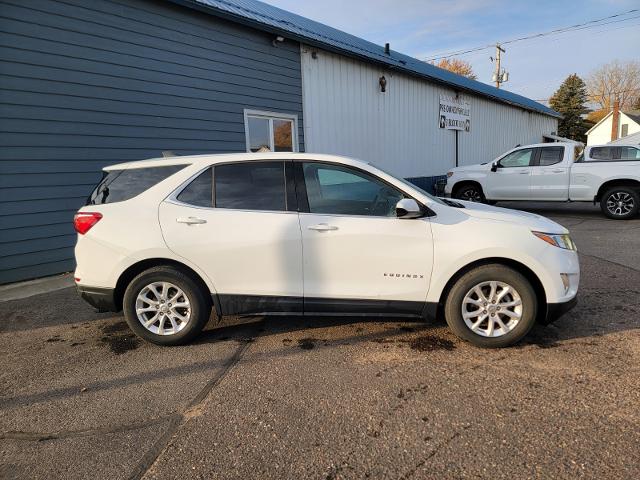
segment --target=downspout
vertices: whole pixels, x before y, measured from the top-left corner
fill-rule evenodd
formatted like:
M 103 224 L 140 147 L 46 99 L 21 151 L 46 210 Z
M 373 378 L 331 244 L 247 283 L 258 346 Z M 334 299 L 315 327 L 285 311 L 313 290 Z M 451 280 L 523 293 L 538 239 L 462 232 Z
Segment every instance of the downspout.
M 455 167 L 459 167 L 459 141 L 458 136 L 460 131 L 456 129 L 455 132 Z M 456 99 L 460 98 L 459 97 L 459 93 L 460 92 L 456 91 Z

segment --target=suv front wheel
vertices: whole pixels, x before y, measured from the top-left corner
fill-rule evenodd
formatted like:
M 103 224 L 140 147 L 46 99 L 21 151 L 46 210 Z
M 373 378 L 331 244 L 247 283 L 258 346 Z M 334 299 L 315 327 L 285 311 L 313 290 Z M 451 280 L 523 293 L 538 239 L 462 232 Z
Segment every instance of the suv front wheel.
M 126 320 L 130 328 L 140 337 L 152 343 L 169 346 L 188 343 L 202 331 L 210 316 L 211 310 L 210 301 L 199 286 L 190 276 L 175 268 L 167 266 L 158 266 L 145 271 L 136 276 L 127 287 L 123 300 L 123 308 Z
M 487 348 L 496 348 L 509 346 L 523 338 L 534 325 L 537 311 L 537 298 L 531 283 L 520 273 L 504 265 L 495 264 L 479 266 L 467 272 L 458 279 L 449 292 L 445 305 L 445 318 L 452 331 L 461 338 L 477 346 Z
M 475 184 L 467 184 L 459 187 L 454 190 L 453 194 L 453 198 L 468 201 L 480 203 L 486 202 L 484 194 L 481 187 Z

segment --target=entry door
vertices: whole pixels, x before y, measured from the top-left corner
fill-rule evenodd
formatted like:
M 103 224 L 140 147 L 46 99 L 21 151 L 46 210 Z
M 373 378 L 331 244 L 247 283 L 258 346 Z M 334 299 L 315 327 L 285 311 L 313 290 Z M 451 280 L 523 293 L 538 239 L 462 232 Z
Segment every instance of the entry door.
M 485 196 L 492 200 L 521 200 L 528 199 L 530 194 L 530 180 L 531 168 L 534 158 L 535 148 L 528 148 L 514 151 L 505 156 L 497 162 L 497 168 L 495 172 L 489 172 L 487 178 Z
M 543 147 L 537 148 L 538 152 L 534 164 L 531 168 L 532 172 L 531 177 L 531 200 L 563 201 L 568 199 L 569 179 L 569 159 L 564 159 L 565 147 L 561 146 Z
M 205 171 L 176 197 L 162 203 L 160 207 L 160 220 L 165 241 L 170 249 L 203 269 L 213 282 L 225 314 L 242 314 L 272 312 L 302 312 L 302 252 L 301 235 L 297 211 L 288 204 L 285 182 L 284 162 L 252 161 L 219 165 Z M 212 193 L 212 172 L 214 189 Z
M 298 166 L 298 189 L 306 194 L 305 213 L 299 213 L 303 240 L 305 313 L 330 313 L 334 312 L 415 314 L 422 311 L 430 281 L 433 259 L 433 244 L 429 219 L 397 219 L 394 205 L 405 196 L 402 192 L 370 174 L 355 168 L 320 162 L 306 162 Z

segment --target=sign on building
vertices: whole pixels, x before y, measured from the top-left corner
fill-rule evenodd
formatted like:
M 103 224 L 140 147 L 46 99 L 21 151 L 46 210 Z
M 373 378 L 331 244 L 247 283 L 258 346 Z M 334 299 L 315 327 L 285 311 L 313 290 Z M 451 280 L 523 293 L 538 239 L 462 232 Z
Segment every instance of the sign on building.
M 454 130 L 470 131 L 470 124 L 471 120 L 470 111 L 470 103 L 461 99 L 445 95 L 440 95 L 439 118 L 439 124 L 440 128 Z

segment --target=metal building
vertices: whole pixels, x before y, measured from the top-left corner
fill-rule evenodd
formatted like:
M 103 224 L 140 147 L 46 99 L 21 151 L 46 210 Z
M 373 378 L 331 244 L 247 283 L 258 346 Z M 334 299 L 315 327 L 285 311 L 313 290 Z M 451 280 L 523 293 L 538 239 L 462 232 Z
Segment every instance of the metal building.
M 426 186 L 453 165 L 487 160 L 518 143 L 534 142 L 556 130 L 557 113 L 531 100 L 456 75 L 321 24 L 254 0 L 64 0 L 0 0 L 0 284 L 72 270 L 75 239 L 71 219 L 99 178 L 103 165 L 160 156 L 163 151 L 185 154 L 243 151 L 260 148 L 339 153 L 360 157 Z M 470 106 L 468 132 L 439 128 L 442 98 Z

